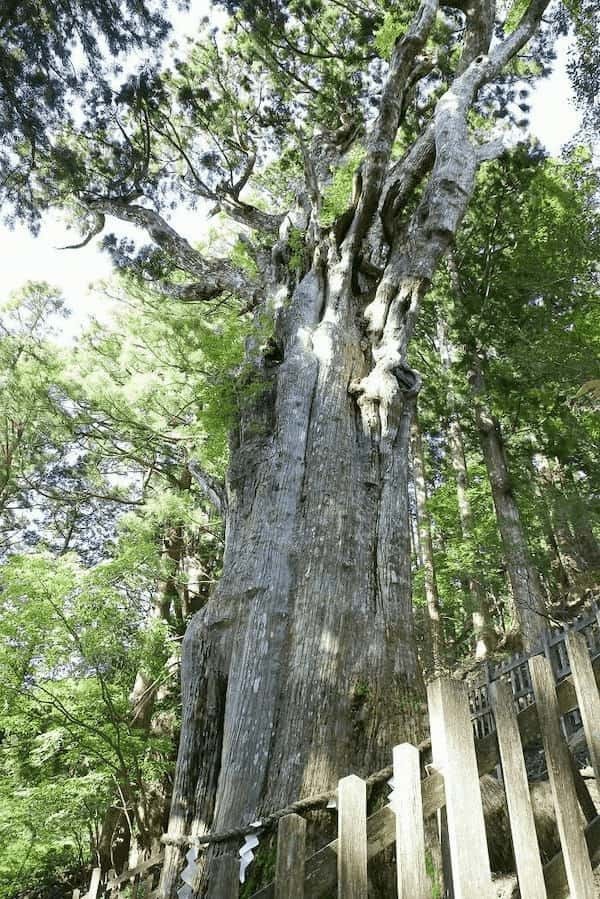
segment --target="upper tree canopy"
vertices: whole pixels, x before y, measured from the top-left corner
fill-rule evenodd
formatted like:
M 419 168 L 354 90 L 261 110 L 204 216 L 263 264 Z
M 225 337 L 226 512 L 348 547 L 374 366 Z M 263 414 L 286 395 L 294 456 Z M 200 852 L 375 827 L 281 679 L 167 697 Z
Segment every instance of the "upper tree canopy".
M 28 185 L 61 130 L 73 123 L 73 107 L 93 86 L 109 97 L 111 89 L 108 82 L 121 70 L 118 62 L 126 53 L 159 43 L 168 31 L 168 23 L 159 10 L 159 4 L 142 0 L 81 0 L 75 4 L 56 0 L 7 0 L 0 14 L 0 179 L 3 200 L 7 200 L 17 213 L 35 222 L 38 214 Z M 101 61 L 112 56 L 110 65 Z
M 5 187 L 21 211 L 56 203 L 76 209 L 87 239 L 103 229 L 106 215 L 136 224 L 151 237 L 151 246 L 136 257 L 147 278 L 184 270 L 188 284 L 166 284 L 168 295 L 201 300 L 229 292 L 252 304 L 262 289 L 258 278 L 242 266 L 211 261 L 165 226 L 164 213 L 172 204 L 193 206 L 205 200 L 212 215 L 218 211 L 261 236 L 250 249 L 260 267 L 262 239 L 275 243 L 283 216 L 297 200 L 314 205 L 310 234 L 285 234 L 286 252 L 297 269 L 302 261 L 292 243 L 306 236 L 311 246 L 335 218 L 338 240 L 348 226 L 352 176 L 362 159 L 363 207 L 354 239 L 363 237 L 378 205 L 384 231 L 372 245 L 376 265 L 390 240 L 402 230 L 415 201 L 414 188 L 434 165 L 436 143 L 439 169 L 443 142 L 462 140 L 448 116 L 450 95 L 472 108 L 466 125 L 469 139 L 483 158 L 500 152 L 501 122 L 526 120 L 528 81 L 547 70 L 558 13 L 538 27 L 547 2 L 503 4 L 424 3 L 417 17 L 417 3 L 342 3 L 298 0 L 290 3 L 228 3 L 229 24 L 218 32 L 208 25 L 184 56 L 165 69 L 146 67 L 113 91 L 105 78 L 77 78 L 71 73 L 64 15 L 51 19 L 51 29 L 34 32 L 38 55 L 63 74 L 44 78 L 44 102 L 28 103 L 32 84 L 42 77 L 39 64 L 26 62 L 18 46 L 20 31 L 8 16 L 4 25 L 15 44 L 11 93 L 6 92 L 4 129 L 17 129 L 4 162 L 10 174 Z M 133 35 L 120 19 L 124 7 L 86 8 L 90 28 L 78 29 L 85 52 L 93 56 L 97 32 L 104 35 L 113 52 L 163 32 L 163 22 L 142 10 L 146 28 Z M 80 121 L 75 125 L 63 116 L 67 90 L 84 88 Z M 108 239 L 120 262 L 129 261 L 134 247 Z

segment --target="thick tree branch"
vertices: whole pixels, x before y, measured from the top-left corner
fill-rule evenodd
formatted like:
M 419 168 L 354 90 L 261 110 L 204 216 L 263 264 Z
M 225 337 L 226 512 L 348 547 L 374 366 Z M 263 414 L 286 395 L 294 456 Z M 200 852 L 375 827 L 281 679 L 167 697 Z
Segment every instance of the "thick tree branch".
M 461 58 L 457 68 L 457 75 L 461 75 L 479 55 L 487 53 L 489 49 L 494 27 L 495 3 L 491 0 L 476 0 L 476 2 L 466 4 L 464 8 L 466 19 L 466 31 Z
M 174 229 L 155 211 L 139 205 L 128 204 L 112 199 L 101 199 L 87 202 L 87 208 L 91 211 L 104 215 L 111 215 L 122 220 L 136 225 L 145 230 L 157 246 L 164 250 L 181 269 L 195 276 L 199 281 L 194 287 L 205 299 L 227 291 L 241 298 L 254 301 L 261 286 L 243 271 L 224 259 L 208 260 Z
M 478 164 L 486 161 L 490 161 L 498 158 L 504 154 L 507 150 L 507 146 L 501 138 L 499 138 L 484 143 L 476 147 L 476 154 Z
M 435 156 L 435 140 L 433 124 L 429 124 L 397 164 L 393 165 L 388 178 L 388 186 L 384 193 L 384 197 L 380 211 L 384 234 L 389 243 L 392 243 L 398 219 L 407 202 L 414 190 L 430 169 L 434 162 Z
M 405 91 L 417 60 L 417 55 L 423 48 L 436 17 L 438 6 L 437 0 L 422 0 L 420 7 L 407 33 L 397 41 L 392 54 L 388 75 L 383 89 L 378 116 L 367 141 L 367 153 L 362 174 L 362 189 L 351 228 L 346 239 L 346 248 L 350 253 L 357 247 L 369 227 L 379 199 L 380 192 L 387 170 L 393 145 L 401 119 Z
M 276 236 L 284 216 L 280 214 L 270 214 L 259 209 L 226 193 L 216 195 L 216 210 L 221 211 L 231 219 L 253 230 L 260 231 L 272 236 Z
M 221 517 L 225 517 L 227 509 L 227 501 L 224 486 L 215 478 L 208 474 L 194 461 L 188 461 L 187 467 L 194 480 L 198 485 L 206 498 Z
M 490 69 L 488 79 L 499 73 L 502 69 L 527 43 L 539 27 L 543 14 L 549 5 L 550 0 L 532 0 L 514 31 L 491 52 L 489 60 Z

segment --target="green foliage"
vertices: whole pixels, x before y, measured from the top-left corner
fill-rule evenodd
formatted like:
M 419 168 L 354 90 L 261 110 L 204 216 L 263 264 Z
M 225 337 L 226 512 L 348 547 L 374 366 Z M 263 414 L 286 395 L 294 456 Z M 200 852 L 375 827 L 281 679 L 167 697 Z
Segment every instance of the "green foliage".
M 528 5 L 526 0 L 514 0 L 509 9 L 505 19 L 504 27 L 508 34 L 513 31 L 519 22 Z
M 356 171 L 364 157 L 364 148 L 356 144 L 348 153 L 344 161 L 335 171 L 328 186 L 324 192 L 320 218 L 321 226 L 330 227 L 334 222 L 348 207 L 351 201 L 353 180 Z
M 427 851 L 425 857 L 426 873 L 431 883 L 431 899 L 441 899 L 442 895 L 442 873 L 436 866 L 432 855 L 430 851 Z
M 153 5 L 139 0 L 82 0 L 76 7 L 53 0 L 26 0 L 5 5 L 0 21 L 0 134 L 2 138 L 0 165 L 2 195 L 16 213 L 37 222 L 40 210 L 32 203 L 30 187 L 38 165 L 43 161 L 59 131 L 72 122 L 71 111 L 84 92 L 107 91 L 107 79 L 114 73 L 115 59 L 122 59 L 126 51 L 157 45 L 168 31 L 167 22 Z
M 53 343 L 52 317 L 61 314 L 61 299 L 46 285 L 29 285 L 4 308 L 0 344 L 4 432 L 20 435 L 5 462 L 0 524 L 9 537 L 1 570 L 0 630 L 0 799 L 6 798 L 0 823 L 14 822 L 0 831 L 0 896 L 13 896 L 13 881 L 25 887 L 65 880 L 89 861 L 89 853 L 117 787 L 135 809 L 153 786 L 169 775 L 173 764 L 172 734 L 177 725 L 177 703 L 169 687 L 177 674 L 178 637 L 219 569 L 221 522 L 207 517 L 203 497 L 183 475 L 188 458 L 217 475 L 225 469 L 227 432 L 238 401 L 234 380 L 250 325 L 225 305 L 206 319 L 197 320 L 187 306 L 166 304 L 130 281 L 120 285 L 122 303 L 112 324 L 92 327 L 72 352 Z M 81 523 L 82 558 L 73 552 L 54 553 L 42 520 L 35 554 L 20 535 L 24 526 L 11 510 L 42 495 L 44 514 L 54 520 L 64 505 L 94 498 L 109 535 L 89 557 L 84 543 L 91 531 L 84 518 Z M 153 712 L 162 723 L 155 731 L 140 727 L 132 716 L 130 692 L 138 677 L 161 691 L 153 701 Z M 181 542 L 183 558 L 194 563 L 201 579 L 184 609 L 182 597 L 189 586 L 184 568 L 166 550 L 175 536 Z
M 417 7 L 415 3 L 411 2 L 400 6 L 398 4 L 385 12 L 382 23 L 375 33 L 374 38 L 374 44 L 380 56 L 385 59 L 389 58 L 393 50 L 396 41 L 404 35 L 408 29 Z
M 304 235 L 300 228 L 291 227 L 288 238 L 289 256 L 289 263 L 290 270 L 299 273 L 303 270 L 305 261 L 305 250 Z
M 3 735 L 0 751 L 0 896 L 12 896 L 17 888 L 34 887 L 48 876 L 80 866 L 88 859 L 88 828 L 100 823 L 117 778 L 125 771 L 133 782 L 145 753 L 152 752 L 152 740 L 141 740 L 128 726 L 128 693 L 142 658 L 150 655 L 150 647 L 144 645 L 144 600 L 135 589 L 141 572 L 132 572 L 130 576 L 116 577 L 117 564 L 100 565 L 86 571 L 72 557 L 15 556 L 2 567 L 3 588 L 0 598 L 0 729 Z

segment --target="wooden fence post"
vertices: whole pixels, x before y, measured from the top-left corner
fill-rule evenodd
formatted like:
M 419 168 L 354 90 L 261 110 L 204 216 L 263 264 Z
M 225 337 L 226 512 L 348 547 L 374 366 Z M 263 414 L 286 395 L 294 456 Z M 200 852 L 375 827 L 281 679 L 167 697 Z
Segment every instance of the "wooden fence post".
M 90 883 L 87 894 L 87 899 L 97 899 L 101 875 L 101 869 L 98 867 L 93 869 L 91 878 Z
M 596 895 L 592 870 L 580 817 L 568 752 L 560 727 L 560 718 L 553 673 L 549 663 L 545 658 L 538 656 L 530 659 L 529 664 L 536 700 L 536 705 L 556 814 L 564 861 L 571 895 L 580 899 L 593 899 Z
M 419 752 L 418 748 L 406 743 L 393 748 L 394 799 L 392 806 L 396 816 L 396 852 L 398 899 L 429 899 L 432 891 L 425 870 L 425 850 Z
M 80 899 L 80 890 L 76 888 L 76 889 L 73 890 L 72 895 L 72 899 Z
M 275 899 L 304 899 L 305 850 L 306 834 L 306 820 L 300 816 L 295 814 L 289 814 L 279 820 L 278 829 L 275 886 Z
M 498 681 L 494 685 L 493 697 L 496 726 L 502 766 L 520 894 L 528 899 L 546 899 L 546 892 L 529 791 L 527 775 L 514 708 L 512 691 L 506 683 Z
M 107 874 L 106 887 L 106 891 L 108 895 L 111 899 L 118 896 L 120 892 L 120 884 L 112 883 L 117 877 L 117 873 L 112 867 Z
M 366 783 L 354 774 L 339 780 L 337 801 L 338 807 L 338 899 L 367 899 L 367 836 L 366 813 Z
M 567 645 L 573 678 L 588 749 L 597 784 L 600 789 L 600 698 L 585 638 L 581 633 L 570 633 L 567 637 Z
M 475 749 L 469 711 L 467 688 L 462 682 L 448 679 L 438 679 L 428 685 L 428 696 L 433 762 L 434 767 L 444 775 L 447 816 L 454 891 L 456 899 L 491 899 L 493 894 Z

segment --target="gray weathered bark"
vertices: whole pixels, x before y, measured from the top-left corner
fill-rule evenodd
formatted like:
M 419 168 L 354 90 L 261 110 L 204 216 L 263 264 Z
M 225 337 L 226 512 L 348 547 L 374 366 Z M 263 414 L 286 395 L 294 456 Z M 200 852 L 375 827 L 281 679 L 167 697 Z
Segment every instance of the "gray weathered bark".
M 277 334 L 284 360 L 273 371 L 265 370 L 262 393 L 246 405 L 232 452 L 224 574 L 213 598 L 187 629 L 183 654 L 184 718 L 170 829 L 172 835 L 236 827 L 296 798 L 334 787 L 338 777 L 353 770 L 363 774 L 386 763 L 393 741 L 417 738 L 420 730 L 419 705 L 423 697 L 412 634 L 407 483 L 408 443 L 414 397 L 410 390 L 396 390 L 393 421 L 380 442 L 366 428 L 347 385 L 368 370 L 359 332 L 357 303 L 334 268 L 332 278 L 313 268 L 295 291 L 291 305 L 281 310 Z M 168 893 L 180 863 L 180 850 L 168 846 L 162 887 Z

